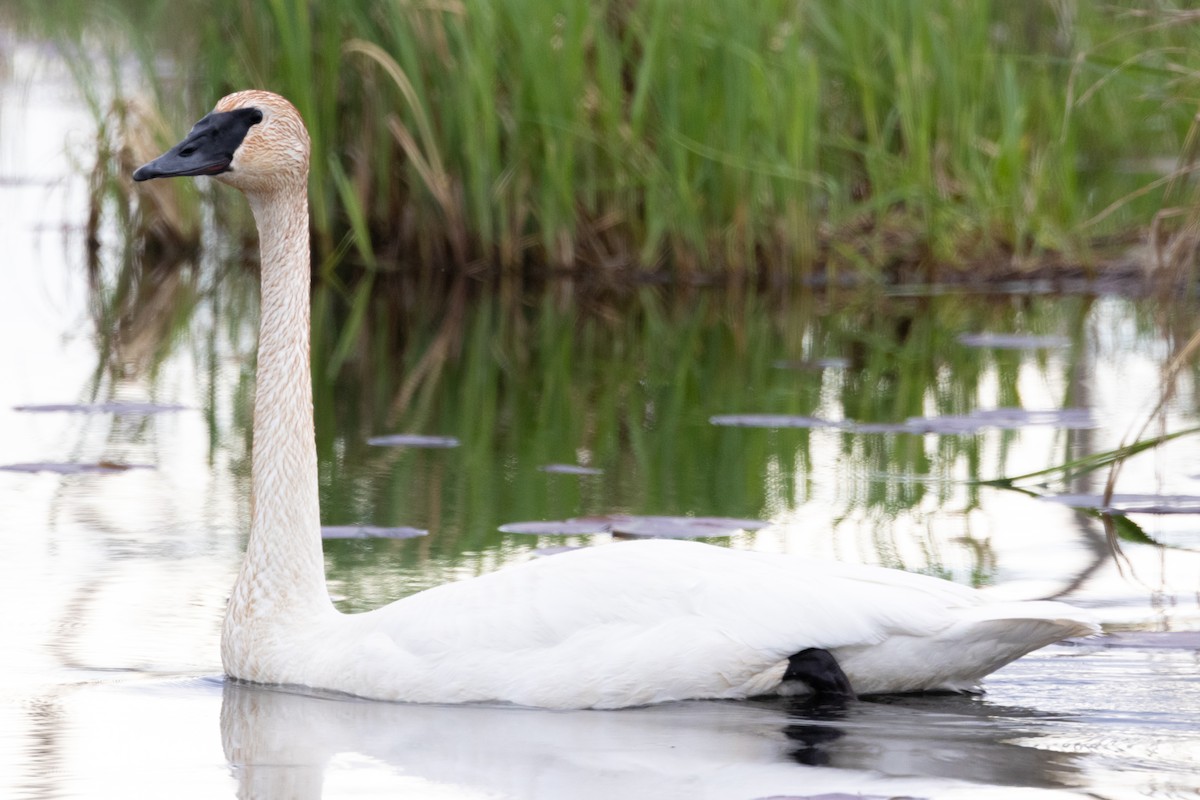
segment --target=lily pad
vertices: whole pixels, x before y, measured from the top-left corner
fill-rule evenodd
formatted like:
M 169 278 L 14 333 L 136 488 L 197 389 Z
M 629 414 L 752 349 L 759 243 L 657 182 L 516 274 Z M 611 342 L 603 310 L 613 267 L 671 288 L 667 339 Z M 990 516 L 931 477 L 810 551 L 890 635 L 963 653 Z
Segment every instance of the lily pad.
M 677 519 L 687 519 L 697 524 L 715 526 L 734 526 L 745 531 L 755 531 L 768 527 L 770 522 L 762 520 L 743 518 L 711 517 L 681 517 Z M 642 517 L 642 519 L 671 519 L 674 517 Z
M 641 538 L 718 538 L 732 536 L 747 530 L 757 530 L 767 525 L 766 521 L 720 518 L 653 516 L 640 516 L 612 522 L 612 534 Z
M 1093 427 L 1097 424 L 1090 410 L 1085 408 L 1041 409 L 1042 410 L 1007 407 L 991 409 L 982 409 L 971 412 L 969 418 L 982 420 L 999 427 L 1023 427 L 1029 425 L 1049 425 L 1062 428 L 1084 428 Z
M 1116 514 L 1142 513 L 1151 514 L 1191 514 L 1200 513 L 1200 496 L 1186 495 L 1114 494 L 1106 506 L 1103 502 L 1103 496 L 1096 494 L 1062 494 L 1043 496 L 1043 499 L 1078 508 L 1093 508 Z
M 1066 337 L 1049 335 L 1012 334 L 980 332 L 972 334 L 963 334 L 958 337 L 958 341 L 962 344 L 971 347 L 1014 350 L 1047 349 L 1066 347 L 1071 343 Z
M 500 531 L 506 533 L 537 535 L 586 535 L 610 532 L 606 522 L 598 519 L 592 520 L 569 519 L 561 521 L 534 521 L 507 523 L 499 527 Z
M 66 475 L 73 474 L 108 474 L 119 473 L 134 469 L 153 469 L 153 465 L 143 464 L 128 464 L 105 461 L 91 463 L 39 462 L 0 465 L 0 471 L 6 471 L 24 473 L 32 473 L 47 472 Z
M 501 532 L 536 535 L 584 535 L 602 533 L 641 538 L 717 538 L 731 536 L 743 531 L 757 530 L 767 526 L 767 522 L 758 520 L 712 517 L 608 515 L 559 521 L 543 521 L 511 523 L 500 526 Z
M 1080 408 L 1033 410 L 1017 408 L 998 408 L 994 409 L 980 409 L 964 415 L 949 415 L 934 417 L 916 417 L 906 420 L 904 424 L 909 432 L 954 434 L 961 433 L 974 433 L 986 429 L 1014 430 L 1030 426 L 1049 426 L 1062 429 L 1088 429 L 1097 427 L 1097 423 L 1089 410 Z
M 862 423 L 851 421 L 847 421 L 838 427 L 849 432 L 869 434 L 878 433 L 909 433 L 914 432 L 912 428 L 907 422 L 895 423 Z
M 994 409 L 980 409 L 964 415 L 948 415 L 933 417 L 913 417 L 900 422 L 858 422 L 853 420 L 833 421 L 810 416 L 778 414 L 735 414 L 710 417 L 710 424 L 722 426 L 770 428 L 838 429 L 854 433 L 934 433 L 951 434 L 974 433 L 986 429 L 1016 429 L 1037 425 L 1051 426 L 1064 429 L 1087 429 L 1096 427 L 1097 423 L 1089 410 L 1081 408 L 1034 410 L 1018 408 L 998 408 Z
M 710 424 L 720 426 L 766 428 L 800 428 L 813 429 L 837 427 L 838 423 L 819 418 L 799 415 L 773 414 L 753 414 L 736 414 L 711 416 L 709 420 Z
M 428 535 L 428 530 L 405 526 L 397 527 L 386 527 L 345 525 L 343 526 L 321 526 L 321 534 L 323 539 L 358 539 L 381 538 L 402 539 L 422 537 Z
M 1077 640 L 1078 644 L 1111 648 L 1200 650 L 1200 631 L 1129 631 L 1111 633 L 1102 637 Z
M 460 442 L 457 438 L 449 436 L 437 436 L 413 434 L 396 434 L 372 437 L 367 440 L 368 445 L 381 446 L 396 446 L 426 448 L 452 448 L 460 446 Z
M 187 406 L 172 404 L 165 404 L 126 402 L 106 402 L 89 404 L 32 404 L 13 406 L 14 410 L 21 412 L 44 413 L 58 412 L 91 414 L 98 413 L 110 413 L 116 415 L 138 416 L 187 410 Z
M 603 470 L 596 468 L 579 465 L 569 464 L 556 464 L 541 465 L 538 469 L 544 472 L 555 474 L 584 475 L 589 476 L 599 475 L 603 474 Z

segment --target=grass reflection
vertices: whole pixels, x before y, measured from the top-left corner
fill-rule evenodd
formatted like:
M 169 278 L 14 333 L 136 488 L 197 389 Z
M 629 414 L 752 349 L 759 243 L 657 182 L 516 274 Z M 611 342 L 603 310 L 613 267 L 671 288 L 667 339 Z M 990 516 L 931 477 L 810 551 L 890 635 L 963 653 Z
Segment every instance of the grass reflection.
M 1105 449 L 1110 441 L 1090 430 L 988 430 L 955 434 L 720 427 L 708 423 L 712 415 L 765 412 L 880 425 L 995 408 L 1089 408 L 1097 360 L 1148 356 L 1172 320 L 1160 307 L 1074 296 L 770 292 L 614 286 L 567 280 L 539 284 L 448 278 L 444 284 L 380 271 L 366 300 L 332 281 L 315 285 L 312 347 L 321 498 L 325 523 L 427 527 L 433 535 L 417 542 L 327 542 L 338 580 L 370 582 L 372 553 L 388 551 L 387 563 L 421 562 L 406 579 L 435 584 L 463 569 L 483 570 L 504 553 L 535 545 L 497 532 L 503 522 L 609 513 L 684 514 L 780 519 L 821 508 L 821 530 L 834 537 L 841 522 L 868 534 L 881 558 L 898 562 L 902 539 L 914 537 L 929 563 L 906 566 L 938 571 L 945 545 L 929 539 L 933 517 L 961 519 L 975 581 L 984 583 L 997 567 L 988 539 L 973 537 L 966 519 L 985 504 L 988 478 L 1033 472 Z M 99 399 L 135 386 L 167 403 L 170 387 L 157 385 L 161 365 L 185 348 L 198 364 L 214 462 L 246 478 L 257 314 L 257 275 L 244 262 L 153 264 L 145 254 L 103 250 L 91 273 L 101 356 Z M 1052 349 L 1011 350 L 968 346 L 961 338 L 978 332 L 1055 337 Z M 454 436 L 462 446 L 436 450 L 370 446 L 369 437 L 398 433 Z M 540 468 L 551 463 L 585 464 L 603 471 L 596 475 L 552 474 Z M 1097 491 L 1085 477 L 1055 477 L 1065 492 Z M 1097 333 L 1116 323 L 1129 330 L 1119 349 Z M 408 589 L 376 575 L 392 594 Z M 369 605 L 372 593 L 346 590 Z
M 1014 329 L 1065 335 L 1077 343 L 1092 305 L 1088 298 L 1022 300 L 1015 314 L 1011 298 L 760 295 L 698 290 L 680 295 L 646 287 L 621 293 L 562 283 L 524 293 L 505 286 L 460 283 L 432 297 L 411 284 L 398 283 L 373 295 L 364 313 L 367 336 L 340 355 L 339 318 L 353 311 L 318 287 L 313 339 L 318 433 L 323 469 L 325 507 L 351 523 L 445 525 L 488 536 L 495 521 L 613 511 L 754 516 L 765 506 L 764 465 L 780 462 L 787 496 L 804 496 L 803 483 L 823 458 L 811 449 L 814 436 L 836 439 L 838 459 L 858 473 L 959 480 L 1003 474 L 1016 433 L 1002 434 L 992 463 L 982 464 L 981 437 L 721 429 L 706 423 L 711 414 L 752 411 L 885 423 L 921 416 L 963 414 L 978 408 L 1084 402 L 1077 378 L 1086 370 L 1087 349 L 1077 345 L 1057 354 L 978 350 L 957 343 L 960 332 Z M 862 494 L 846 500 L 893 513 L 917 505 L 938 482 L 864 481 Z M 456 436 L 463 447 L 446 453 L 369 447 L 367 437 L 398 432 Z M 554 462 L 583 462 L 605 470 L 601 477 L 549 476 L 536 467 Z M 370 498 L 351 491 L 364 470 L 384 476 Z M 785 369 L 780 363 L 846 359 L 818 369 Z M 1021 376 L 1034 376 L 1044 389 L 1029 397 Z M 331 378 L 329 367 L 336 355 L 341 366 Z M 1048 464 L 1062 455 L 1045 453 Z

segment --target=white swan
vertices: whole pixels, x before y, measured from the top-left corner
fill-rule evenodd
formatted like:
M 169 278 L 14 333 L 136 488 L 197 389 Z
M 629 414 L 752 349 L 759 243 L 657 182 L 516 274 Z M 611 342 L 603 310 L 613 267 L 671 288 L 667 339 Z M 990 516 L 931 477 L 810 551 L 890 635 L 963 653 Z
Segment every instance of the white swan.
M 252 463 L 253 510 L 247 552 L 230 600 L 222 634 L 222 661 L 229 676 L 251 682 L 308 686 L 376 699 L 440 703 L 496 701 L 555 708 L 618 708 L 686 698 L 740 698 L 771 693 L 829 692 L 837 694 L 971 689 L 987 674 L 1026 653 L 1069 636 L 1094 634 L 1099 629 L 1084 613 L 1063 603 L 1043 602 L 986 605 L 974 590 L 933 578 L 886 569 L 823 563 L 678 541 L 631 542 L 570 552 L 429 590 L 367 613 L 343 616 L 331 604 L 324 581 L 309 359 L 310 268 L 307 193 L 309 138 L 297 110 L 281 96 L 259 90 L 227 95 L 177 146 L 135 172 L 134 179 L 207 174 L 246 193 L 260 233 L 262 301 Z

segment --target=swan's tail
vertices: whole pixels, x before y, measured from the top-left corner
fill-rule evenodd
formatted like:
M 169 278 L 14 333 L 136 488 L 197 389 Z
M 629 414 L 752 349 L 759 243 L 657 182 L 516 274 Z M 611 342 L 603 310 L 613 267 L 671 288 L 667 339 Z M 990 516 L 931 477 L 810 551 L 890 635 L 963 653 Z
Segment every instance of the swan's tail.
M 1054 601 L 1016 601 L 1018 602 L 995 603 L 957 609 L 955 615 L 961 621 L 950 629 L 956 629 L 966 622 L 972 628 L 990 623 L 997 623 L 1008 632 L 996 631 L 1004 640 L 1018 640 L 1023 633 L 1041 642 L 1032 646 L 1031 650 L 1071 637 L 1096 635 L 1102 632 L 1099 625 L 1090 612 L 1067 604 Z M 1031 636 L 1035 631 L 1042 632 L 1042 636 Z
M 976 688 L 983 677 L 1030 652 L 1070 637 L 1100 634 L 1100 627 L 1088 612 L 1065 604 L 1051 601 L 1029 601 L 979 605 L 954 610 L 956 621 L 934 637 L 894 636 L 876 646 L 835 654 L 858 694 L 949 690 L 968 691 Z

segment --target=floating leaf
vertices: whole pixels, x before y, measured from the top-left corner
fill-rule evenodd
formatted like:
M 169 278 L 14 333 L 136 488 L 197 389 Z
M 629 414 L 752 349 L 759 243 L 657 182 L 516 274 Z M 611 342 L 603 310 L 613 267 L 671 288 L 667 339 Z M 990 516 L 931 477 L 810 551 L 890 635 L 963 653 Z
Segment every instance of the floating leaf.
M 368 438 L 367 444 L 377 446 L 397 446 L 427 448 L 452 448 L 460 446 L 460 442 L 457 438 L 448 436 L 434 436 L 414 434 L 397 434 Z
M 187 406 L 171 404 L 163 404 L 127 402 L 108 402 L 91 404 L 32 404 L 13 406 L 14 410 L 21 412 L 46 413 L 52 412 L 83 413 L 89 414 L 98 413 L 110 413 L 116 415 L 146 415 L 187 410 Z
M 1123 516 L 1110 514 L 1106 517 L 1111 523 L 1112 529 L 1119 540 L 1131 542 L 1159 546 L 1162 546 L 1146 533 L 1142 527 L 1132 520 Z
M 537 535 L 585 535 L 601 533 L 605 533 L 609 531 L 607 523 L 601 520 L 572 520 L 559 521 L 533 521 L 508 523 L 500 526 L 499 531 L 506 533 Z
M 384 527 L 347 525 L 349 526 L 321 526 L 322 539 L 358 539 L 381 538 L 401 539 L 421 537 L 428 535 L 428 530 L 411 527 Z
M 860 423 L 851 421 L 847 421 L 838 426 L 838 427 L 849 432 L 869 434 L 876 433 L 911 433 L 915 432 L 911 426 L 906 422 L 898 423 Z
M 951 415 L 936 417 L 917 417 L 906 420 L 905 427 L 911 432 L 934 433 L 972 433 L 991 428 L 1009 430 L 1033 426 L 1050 426 L 1063 429 L 1089 429 L 1098 426 L 1088 409 L 1076 408 L 1049 410 L 1033 410 L 1017 408 L 978 409 L 966 415 Z
M 1143 513 L 1150 514 L 1189 514 L 1200 513 L 1200 496 L 1186 495 L 1114 494 L 1106 506 L 1102 495 L 1094 494 L 1062 494 L 1041 496 L 1043 499 L 1079 508 L 1092 508 L 1115 514 Z
M 677 519 L 687 519 L 697 524 L 717 526 L 733 526 L 748 531 L 755 531 L 766 527 L 771 523 L 763 520 L 740 518 L 712 517 L 681 517 Z M 642 519 L 672 519 L 672 517 L 642 517 Z
M 624 521 L 613 521 L 612 532 L 617 535 L 645 538 L 716 538 L 733 536 L 745 530 L 755 530 L 765 527 L 766 523 L 761 521 L 718 518 L 705 518 L 654 516 L 632 517 Z
M 731 536 L 743 531 L 757 530 L 767 526 L 767 522 L 759 520 L 712 517 L 658 516 L 609 515 L 558 521 L 544 521 L 511 523 L 500 526 L 501 532 L 537 535 L 583 535 L 603 533 L 643 538 L 714 538 Z
M 614 535 L 645 537 L 649 539 L 703 539 L 736 535 L 745 530 L 760 530 L 770 524 L 759 519 L 740 519 L 732 517 L 681 517 L 614 515 L 598 517 L 586 517 L 586 522 L 605 522 Z
M 5 471 L 27 473 L 47 472 L 66 475 L 71 474 L 103 474 L 118 473 L 134 469 L 153 469 L 153 465 L 141 464 L 128 464 L 105 461 L 90 463 L 35 462 L 0 465 L 0 471 Z
M 1200 650 L 1200 631 L 1131 631 L 1111 633 L 1099 638 L 1080 639 L 1079 644 L 1092 645 L 1109 648 L 1168 649 Z
M 968 417 L 972 419 L 982 420 L 996 427 L 1023 427 L 1029 425 L 1048 425 L 1063 428 L 1091 428 L 1097 424 L 1090 410 L 1085 408 L 1044 409 L 1039 410 L 1008 407 L 991 409 L 982 409 L 971 412 Z
M 898 423 L 845 420 L 837 422 L 809 416 L 777 414 L 741 414 L 710 416 L 710 424 L 724 426 L 772 428 L 838 429 L 855 433 L 932 433 L 950 434 L 973 433 L 989 428 L 1014 429 L 1037 425 L 1052 426 L 1065 429 L 1083 429 L 1096 427 L 1096 423 L 1089 410 L 1080 408 L 1040 410 L 1014 408 L 979 409 L 964 415 L 950 415 L 934 417 L 914 417 Z
M 710 424 L 721 426 L 767 428 L 806 428 L 811 429 L 837 427 L 838 423 L 833 422 L 819 418 L 797 415 L 773 414 L 732 414 L 711 416 L 709 420 Z
M 1024 334 L 983 333 L 963 334 L 958 337 L 958 341 L 962 344 L 971 347 L 998 349 L 1024 350 L 1031 349 L 1048 349 L 1065 347 L 1070 344 L 1070 340 L 1061 336 L 1044 336 Z
M 602 469 L 570 464 L 550 464 L 539 467 L 538 469 L 547 473 L 577 475 L 600 475 L 604 473 Z

